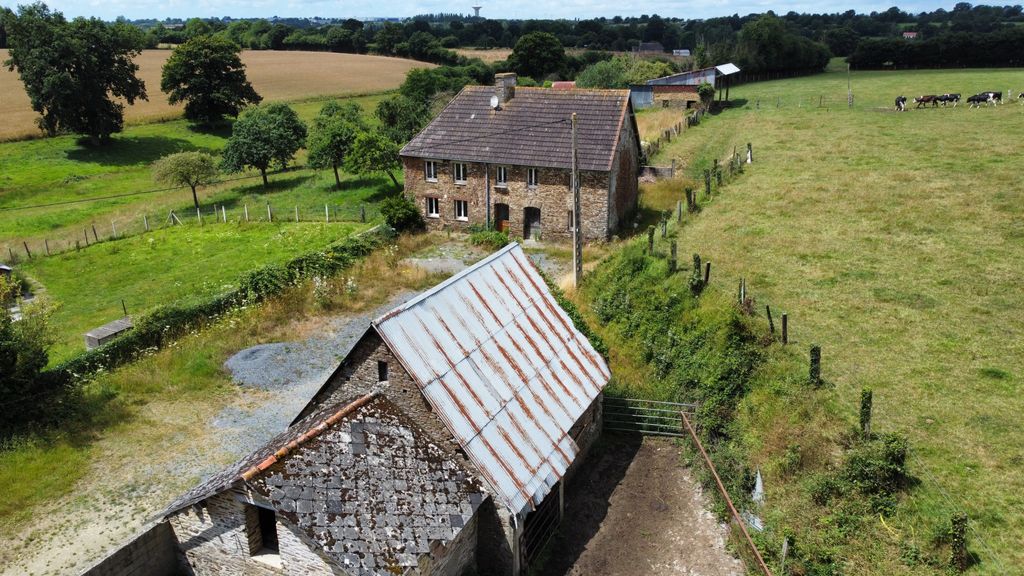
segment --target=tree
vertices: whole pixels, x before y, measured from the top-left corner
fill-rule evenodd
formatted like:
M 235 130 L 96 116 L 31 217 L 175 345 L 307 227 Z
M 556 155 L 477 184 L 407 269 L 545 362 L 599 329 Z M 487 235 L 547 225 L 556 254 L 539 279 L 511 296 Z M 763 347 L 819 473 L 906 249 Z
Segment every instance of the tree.
M 348 171 L 358 174 L 367 174 L 379 172 L 384 172 L 389 176 L 396 187 L 400 186 L 393 172 L 399 168 L 399 146 L 382 132 L 378 130 L 361 132 L 357 137 L 350 152 L 346 158 L 345 166 Z
M 48 362 L 48 349 L 52 342 L 48 320 L 54 308 L 44 305 L 36 304 L 23 307 L 23 318 L 18 323 L 13 322 L 6 305 L 0 306 L 0 398 L 4 399 L 2 416 L 0 416 L 0 436 L 9 436 L 20 431 L 20 426 L 31 421 L 45 411 L 39 407 L 50 407 L 53 396 L 58 391 L 48 387 L 39 377 Z M 17 286 L 6 281 L 0 276 L 0 303 L 5 303 Z
M 205 35 L 193 38 L 175 48 L 162 70 L 161 90 L 169 95 L 169 103 L 174 104 L 185 101 L 185 117 L 193 121 L 208 125 L 220 122 L 226 116 L 236 116 L 240 110 L 249 104 L 258 104 L 262 99 L 256 92 L 246 78 L 245 67 L 240 58 L 240 48 L 225 37 Z
M 17 15 L 9 11 L 2 14 L 10 48 L 10 57 L 4 64 L 11 70 L 17 70 L 35 111 L 40 114 L 39 125 L 48 135 L 69 132 L 88 135 L 93 144 L 108 143 L 110 135 L 122 130 L 124 105 L 117 100 L 133 104 L 136 99 L 147 99 L 145 85 L 136 75 L 138 67 L 132 59 L 140 54 L 146 40 L 139 29 L 124 22 L 107 24 L 100 20 L 77 18 L 69 23 L 60 12 L 51 12 L 44 3 L 20 6 Z
M 397 94 L 380 101 L 375 110 L 375 116 L 381 121 L 382 129 L 390 139 L 396 142 L 408 142 L 426 125 L 430 117 L 427 104 L 413 100 L 401 94 Z
M 361 114 L 361 109 L 357 104 L 350 102 L 341 105 L 335 101 L 329 101 L 321 110 L 314 122 L 310 131 L 308 144 L 309 158 L 309 165 L 317 169 L 332 167 L 334 174 L 337 188 L 341 188 L 339 170 L 361 130 L 365 129 Z
M 287 168 L 287 162 L 293 158 L 296 151 L 303 146 L 306 136 L 306 127 L 291 108 L 284 104 L 277 103 L 246 109 L 234 124 L 232 134 L 222 152 L 222 167 L 229 172 L 238 172 L 250 167 L 260 171 L 264 186 L 268 186 L 267 171 L 272 162 L 278 162 L 282 169 Z
M 520 37 L 516 43 L 512 53 L 509 57 L 509 62 L 517 74 L 541 80 L 550 73 L 560 70 L 566 62 L 565 50 L 558 38 L 552 34 L 545 32 L 531 32 Z
M 213 157 L 208 154 L 193 151 L 171 154 L 155 162 L 152 169 L 154 180 L 168 185 L 181 186 L 189 186 L 192 192 L 195 208 L 200 208 L 196 190 L 198 186 L 210 183 L 216 176 L 217 172 Z

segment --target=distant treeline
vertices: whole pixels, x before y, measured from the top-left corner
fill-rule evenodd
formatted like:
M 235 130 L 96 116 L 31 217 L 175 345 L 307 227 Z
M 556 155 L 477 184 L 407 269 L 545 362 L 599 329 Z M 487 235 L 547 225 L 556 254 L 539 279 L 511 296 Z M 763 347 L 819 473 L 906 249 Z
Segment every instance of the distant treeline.
M 221 34 L 246 49 L 311 50 L 392 55 L 451 65 L 466 64 L 450 50 L 454 48 L 513 48 L 522 36 L 534 32 L 550 32 L 564 47 L 596 51 L 633 51 L 643 42 L 659 42 L 665 50 L 690 49 L 697 68 L 733 60 L 750 75 L 817 69 L 824 45 L 832 56 L 855 56 L 855 67 L 877 67 L 889 62 L 915 67 L 1012 65 L 995 55 L 983 61 L 973 57 L 955 61 L 919 45 L 934 46 L 937 38 L 943 38 L 938 47 L 957 41 L 956 51 L 983 54 L 989 42 L 998 43 L 1024 26 L 1024 9 L 1020 6 L 975 6 L 961 1 L 951 10 L 940 9 L 913 14 L 895 8 L 861 15 L 852 10 L 830 14 L 766 13 L 775 18 L 786 39 L 785 46 L 766 55 L 751 51 L 750 33 L 744 39 L 744 30 L 766 14 L 736 15 L 698 20 L 653 15 L 575 20 L 501 20 L 447 13 L 421 15 L 401 22 L 363 21 L 355 19 L 236 19 L 142 20 L 131 22 L 145 31 L 148 45 L 177 44 L 197 35 Z M 903 33 L 916 33 L 916 39 L 901 43 Z M 5 44 L 4 31 L 0 27 L 0 48 Z M 884 52 L 890 54 L 880 61 L 875 55 Z
M 851 67 L 861 69 L 907 68 L 1024 67 L 1024 27 L 1017 26 L 986 33 L 951 32 L 923 39 L 906 40 L 893 38 L 879 39 L 868 39 L 860 42 L 848 59 Z

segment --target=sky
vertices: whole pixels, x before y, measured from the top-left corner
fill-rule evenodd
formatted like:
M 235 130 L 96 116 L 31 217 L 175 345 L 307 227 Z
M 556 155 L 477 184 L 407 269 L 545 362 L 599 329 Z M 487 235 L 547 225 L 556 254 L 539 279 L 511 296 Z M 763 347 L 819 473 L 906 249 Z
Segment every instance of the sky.
M 340 18 L 407 17 L 425 13 L 472 13 L 473 0 L 464 0 L 464 4 L 432 0 L 288 0 L 47 0 L 51 9 L 63 12 L 67 17 L 94 16 L 109 20 L 122 16 L 132 19 L 152 18 L 223 17 L 311 17 L 315 16 Z M 893 5 L 893 1 L 849 0 L 833 0 L 781 2 L 777 0 L 651 0 L 626 4 L 609 0 L 562 0 L 558 2 L 537 2 L 533 0 L 504 0 L 500 2 L 480 0 L 481 16 L 522 19 L 614 17 L 647 14 L 686 18 L 704 18 L 737 14 L 759 13 L 771 10 L 781 14 L 791 11 L 802 12 L 843 12 L 852 8 L 858 12 L 884 11 Z M 951 9 L 956 2 L 940 3 L 933 1 L 912 0 L 897 5 L 903 10 L 914 13 L 942 8 Z M 0 0 L 0 5 L 11 7 L 32 0 Z

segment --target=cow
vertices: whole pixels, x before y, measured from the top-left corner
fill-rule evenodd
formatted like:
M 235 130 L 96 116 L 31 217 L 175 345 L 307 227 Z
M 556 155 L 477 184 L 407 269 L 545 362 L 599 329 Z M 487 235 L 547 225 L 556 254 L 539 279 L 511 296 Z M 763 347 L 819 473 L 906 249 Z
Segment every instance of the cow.
M 976 94 L 968 98 L 967 101 L 970 105 L 971 108 L 979 108 L 983 103 L 987 106 L 991 104 L 993 105 L 998 104 L 1001 100 L 1001 93 L 997 92 L 981 92 L 983 93 Z
M 942 103 L 944 108 L 948 103 L 952 102 L 954 108 L 958 104 L 961 98 L 961 94 L 957 93 L 949 93 L 938 96 L 938 101 Z
M 914 102 L 917 104 L 917 109 L 932 103 L 933 107 L 937 107 L 939 102 L 938 96 L 934 95 L 925 95 L 914 98 Z
M 901 95 L 895 99 L 895 107 L 896 111 L 900 111 L 901 112 L 906 110 L 906 106 L 907 98 Z

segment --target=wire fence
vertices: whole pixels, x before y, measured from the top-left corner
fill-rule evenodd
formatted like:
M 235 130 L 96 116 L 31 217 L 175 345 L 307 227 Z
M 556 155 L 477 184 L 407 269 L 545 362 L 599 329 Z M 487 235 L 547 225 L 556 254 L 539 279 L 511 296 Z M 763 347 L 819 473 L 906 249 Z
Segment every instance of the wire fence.
M 10 239 L 0 242 L 0 260 L 12 265 L 35 259 L 83 249 L 97 243 L 126 238 L 170 227 L 191 227 L 246 223 L 259 224 L 291 222 L 352 223 L 370 222 L 380 218 L 379 208 L 373 204 L 345 204 L 299 205 L 280 202 L 246 203 L 234 202 L 201 206 L 197 209 L 175 210 L 142 210 L 133 214 L 94 220 L 78 229 L 63 228 L 51 237 L 36 238 L 28 240 Z

